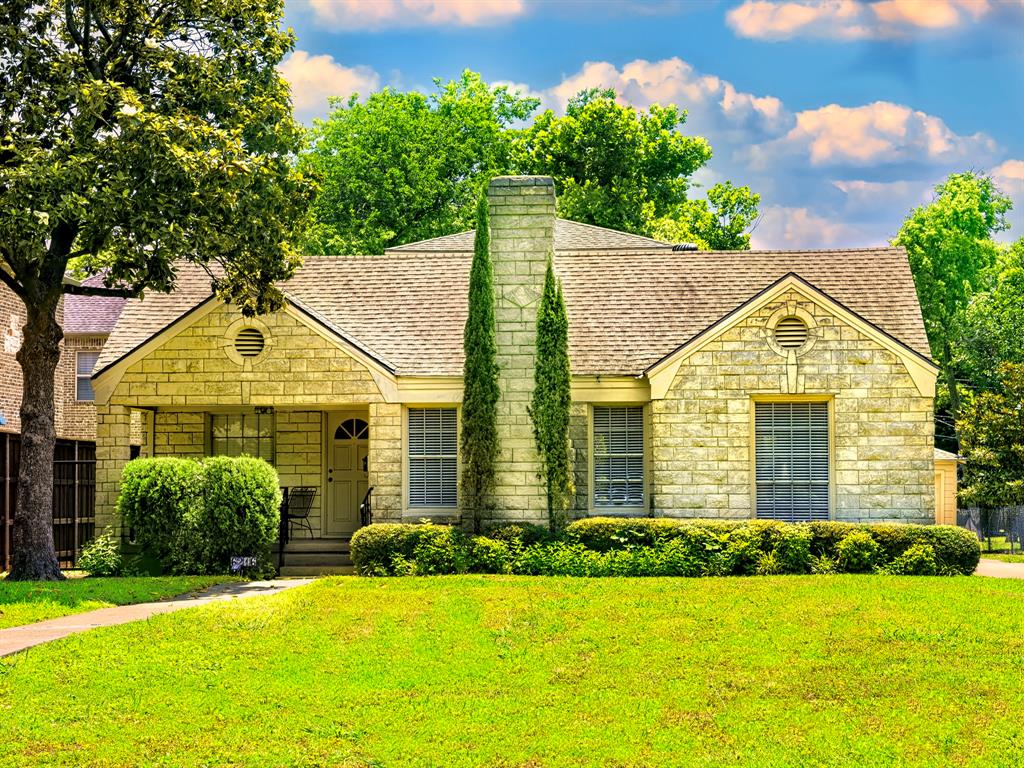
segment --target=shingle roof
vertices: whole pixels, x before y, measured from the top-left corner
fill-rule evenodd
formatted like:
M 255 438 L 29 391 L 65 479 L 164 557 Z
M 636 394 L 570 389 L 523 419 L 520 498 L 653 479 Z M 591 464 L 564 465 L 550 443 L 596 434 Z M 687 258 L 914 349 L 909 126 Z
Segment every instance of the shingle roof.
M 111 333 L 127 300 L 121 297 L 69 295 L 64 297 L 63 329 L 65 334 L 104 335 Z M 102 275 L 94 275 L 81 282 L 83 286 L 96 287 L 104 285 Z
M 670 249 L 673 244 L 641 236 L 559 218 L 555 220 L 553 240 L 555 252 L 625 250 L 663 248 Z M 474 243 L 475 229 L 464 232 L 406 244 L 387 249 L 384 253 L 409 252 L 472 252 Z
M 563 282 L 570 323 L 570 355 L 575 375 L 637 375 L 791 271 L 925 357 L 929 350 L 906 254 L 901 248 L 819 251 L 674 252 L 660 248 L 556 255 L 555 266 Z M 399 375 L 458 376 L 462 371 L 462 343 L 470 254 L 452 252 L 444 258 L 396 250 L 381 256 L 312 257 L 284 287 L 286 293 L 377 357 L 390 363 Z M 142 343 L 210 295 L 209 277 L 196 267 L 181 268 L 177 292 L 129 302 L 104 349 L 96 370 L 102 369 Z

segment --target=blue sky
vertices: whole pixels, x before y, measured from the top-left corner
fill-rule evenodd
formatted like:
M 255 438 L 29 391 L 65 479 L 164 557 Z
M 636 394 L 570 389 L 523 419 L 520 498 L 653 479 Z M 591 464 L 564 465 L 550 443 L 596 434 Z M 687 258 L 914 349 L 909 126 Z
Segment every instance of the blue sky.
M 453 78 L 466 68 L 481 72 L 488 82 L 515 83 L 557 112 L 579 88 L 599 85 L 616 88 L 622 100 L 644 109 L 652 103 L 676 103 L 690 112 L 684 132 L 706 136 L 715 156 L 695 180 L 705 185 L 724 179 L 750 186 L 762 195 L 762 216 L 753 234 L 755 248 L 879 246 L 893 236 L 909 209 L 930 199 L 933 185 L 952 171 L 972 169 L 989 172 L 1016 203 L 1009 237 L 1024 237 L 1024 0 L 777 0 L 632 2 L 628 0 L 533 2 L 529 0 L 286 0 L 286 21 L 297 34 L 296 50 L 281 68 L 291 82 L 298 116 L 307 122 L 327 112 L 326 96 L 365 93 L 383 86 L 429 90 L 432 77 Z

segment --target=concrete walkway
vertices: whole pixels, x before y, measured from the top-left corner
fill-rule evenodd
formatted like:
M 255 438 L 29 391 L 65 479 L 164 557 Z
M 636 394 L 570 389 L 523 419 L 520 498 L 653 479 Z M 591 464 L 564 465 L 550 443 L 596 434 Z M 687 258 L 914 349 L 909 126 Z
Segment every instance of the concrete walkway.
M 1008 563 L 992 559 L 985 559 L 983 556 L 974 574 L 978 576 L 986 576 L 998 578 L 1020 579 L 1024 579 L 1024 563 Z
M 200 592 L 183 595 L 163 601 L 106 608 L 0 630 L 0 657 L 12 654 L 51 641 L 99 627 L 113 626 L 146 619 L 153 616 L 222 601 L 274 594 L 311 583 L 314 579 L 288 579 L 286 580 L 239 582 L 216 585 Z

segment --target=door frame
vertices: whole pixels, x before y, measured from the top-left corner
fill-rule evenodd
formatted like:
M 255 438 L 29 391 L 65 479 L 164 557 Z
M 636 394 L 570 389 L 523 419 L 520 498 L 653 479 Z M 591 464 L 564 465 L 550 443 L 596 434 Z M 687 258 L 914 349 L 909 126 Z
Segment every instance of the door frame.
M 367 441 L 367 462 L 369 466 L 369 446 L 373 427 L 369 417 L 369 405 L 363 406 L 354 406 L 322 412 L 323 435 L 322 448 L 321 487 L 323 488 L 319 534 L 319 538 L 334 538 L 326 533 L 326 526 L 328 518 L 332 511 L 333 499 L 331 485 L 328 481 L 329 471 L 329 463 L 333 457 L 333 451 L 334 433 L 341 422 L 348 418 L 360 418 L 367 422 L 370 432 L 370 437 Z M 362 526 L 357 524 L 355 530 Z

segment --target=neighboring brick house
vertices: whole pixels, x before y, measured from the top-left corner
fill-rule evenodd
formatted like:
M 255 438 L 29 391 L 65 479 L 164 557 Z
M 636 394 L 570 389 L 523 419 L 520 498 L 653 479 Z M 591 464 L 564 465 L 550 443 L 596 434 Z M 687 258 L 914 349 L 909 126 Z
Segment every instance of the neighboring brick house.
M 573 396 L 571 438 L 576 460 L 576 515 L 600 514 L 932 522 L 935 512 L 933 401 L 936 376 L 906 255 L 898 248 L 803 252 L 694 252 L 649 239 L 556 219 L 553 183 L 544 177 L 501 177 L 489 185 L 501 394 L 497 519 L 545 522 L 546 506 L 527 405 L 532 391 L 536 314 L 547 257 L 552 252 L 568 305 Z M 177 292 L 128 302 L 97 364 L 99 514 L 112 524 L 119 474 L 129 458 L 130 416 L 134 409 L 147 409 L 155 455 L 256 454 L 275 463 L 284 486 L 312 486 L 319 489 L 311 518 L 315 537 L 346 537 L 360 524 L 357 507 L 370 486 L 375 521 L 458 518 L 458 437 L 466 298 L 473 234 L 464 233 L 390 249 L 379 256 L 312 257 L 283 288 L 288 302 L 280 312 L 251 320 L 211 296 L 209 278 L 197 268 L 181 267 Z

